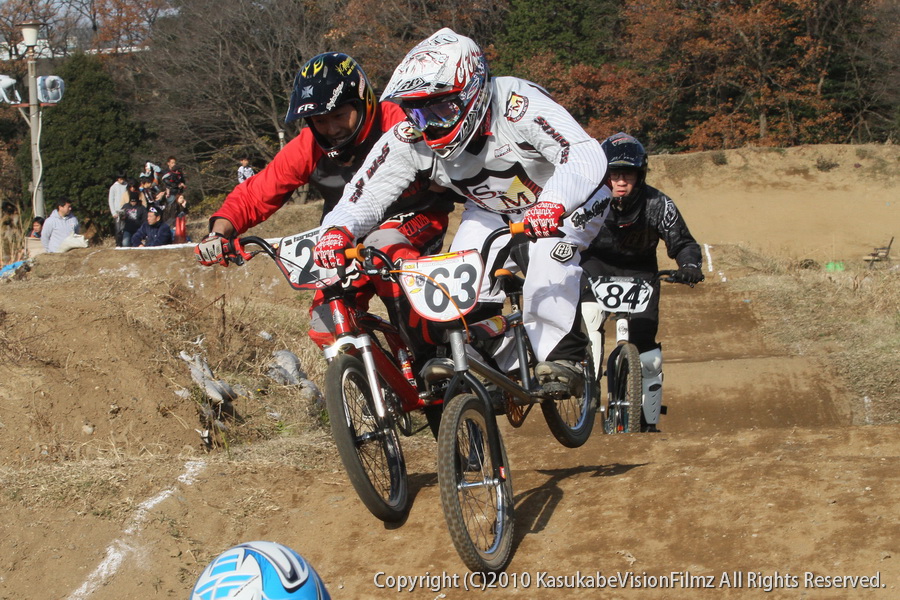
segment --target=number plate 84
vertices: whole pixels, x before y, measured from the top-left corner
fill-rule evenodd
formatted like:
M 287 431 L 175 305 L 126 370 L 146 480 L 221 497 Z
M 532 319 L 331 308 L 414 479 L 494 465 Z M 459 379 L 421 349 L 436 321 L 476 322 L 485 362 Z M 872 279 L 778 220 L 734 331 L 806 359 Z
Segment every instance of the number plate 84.
M 591 285 L 594 294 L 600 304 L 606 312 L 626 313 L 640 312 L 645 310 L 653 294 L 653 288 L 649 282 L 627 278 L 604 277 L 593 281 Z

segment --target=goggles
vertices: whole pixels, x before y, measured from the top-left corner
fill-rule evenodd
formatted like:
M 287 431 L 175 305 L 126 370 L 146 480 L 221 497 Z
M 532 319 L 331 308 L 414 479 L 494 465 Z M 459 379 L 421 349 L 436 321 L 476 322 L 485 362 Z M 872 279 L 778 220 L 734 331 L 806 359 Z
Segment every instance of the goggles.
M 460 119 L 463 114 L 463 107 L 458 97 L 451 100 L 436 102 L 420 107 L 405 106 L 404 111 L 407 117 L 418 130 L 423 132 L 430 128 L 447 129 L 453 127 Z

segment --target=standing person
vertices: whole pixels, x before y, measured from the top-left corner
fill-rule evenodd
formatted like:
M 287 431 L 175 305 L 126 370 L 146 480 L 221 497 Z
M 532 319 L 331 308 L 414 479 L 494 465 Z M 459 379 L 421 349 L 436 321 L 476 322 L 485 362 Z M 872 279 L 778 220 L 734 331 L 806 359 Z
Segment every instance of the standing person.
M 167 160 L 167 168 L 163 170 L 159 178 L 159 182 L 163 189 L 158 196 L 157 201 L 164 197 L 168 206 L 176 201 L 179 195 L 183 195 L 186 188 L 186 180 L 182 168 L 177 164 L 177 160 L 174 156 L 170 156 Z
M 131 247 L 133 237 L 147 220 L 147 209 L 141 202 L 141 197 L 139 193 L 130 196 L 128 205 L 122 207 L 123 239 L 123 247 Z
M 153 163 L 148 161 L 143 167 L 138 177 L 140 180 L 147 178 L 151 180 L 154 186 L 157 186 L 159 182 L 159 177 L 160 167 Z
M 128 187 L 126 182 L 125 175 L 120 173 L 116 175 L 116 179 L 109 189 L 108 194 L 108 207 L 114 221 L 116 246 L 122 246 L 122 224 L 120 220 L 120 210 L 128 201 Z
M 433 182 L 452 189 L 468 199 L 451 251 L 480 247 L 488 232 L 504 226 L 506 219 L 528 223 L 534 242 L 527 245 L 528 267 L 524 287 L 524 319 L 539 362 L 535 370 L 541 383 L 556 381 L 568 384 L 574 395 L 579 394 L 582 380 L 578 364 L 584 357 L 588 340 L 580 329 L 580 253 L 594 237 L 608 208 L 608 194 L 601 190 L 607 164 L 599 143 L 588 135 L 564 108 L 552 100 L 543 89 L 528 81 L 510 77 L 491 78 L 483 52 L 474 41 L 445 27 L 414 47 L 396 69 L 382 97 L 400 104 L 409 119 L 382 136 L 334 210 L 322 221 L 326 230 L 314 250 L 316 264 L 331 268 L 344 261 L 342 251 L 371 230 L 398 199 L 402 190 L 423 173 Z M 492 266 L 508 240 L 501 238 L 484 259 Z M 482 299 L 497 302 L 503 299 L 490 293 L 490 277 L 483 278 Z M 564 239 L 548 237 L 562 232 Z M 507 268 L 518 267 L 507 259 Z
M 237 178 L 239 184 L 255 174 L 254 170 L 249 164 L 249 158 L 243 156 L 240 160 L 240 165 L 237 170 Z
M 173 239 L 173 234 L 171 228 L 162 221 L 164 208 L 156 204 L 154 204 L 147 208 L 146 220 L 140 227 L 131 237 L 130 243 L 132 247 L 150 247 L 167 245 L 172 243 Z
M 72 234 L 78 234 L 81 230 L 77 219 L 74 215 L 71 201 L 65 197 L 60 197 L 56 203 L 56 208 L 45 221 L 41 233 L 41 241 L 46 251 L 51 253 L 58 252 L 62 242 Z
M 582 265 L 588 277 L 613 276 L 650 278 L 658 272 L 657 247 L 661 239 L 665 244 L 668 256 L 676 261 L 679 267 L 676 278 L 691 284 L 703 281 L 701 250 L 672 199 L 659 190 L 647 184 L 648 157 L 643 146 L 636 138 L 624 133 L 617 133 L 601 143 L 609 165 L 606 181 L 612 192 L 611 207 L 603 228 L 583 255 Z M 656 432 L 662 404 L 662 347 L 656 340 L 659 322 L 659 301 L 660 283 L 656 281 L 650 303 L 644 311 L 633 314 L 630 323 L 630 339 L 640 351 L 643 380 L 643 414 L 642 431 Z M 588 289 L 584 299 L 583 309 L 589 332 L 599 332 L 603 322 L 600 308 Z M 595 353 L 595 360 L 601 360 L 602 350 Z
M 265 168 L 236 187 L 210 219 L 210 234 L 196 247 L 202 265 L 224 264 L 222 239 L 230 239 L 263 221 L 279 209 L 297 188 L 308 183 L 324 197 L 323 217 L 328 214 L 340 198 L 345 185 L 362 165 L 365 157 L 382 134 L 404 119 L 403 111 L 394 103 L 377 101 L 374 91 L 363 70 L 353 58 L 341 53 L 325 53 L 311 58 L 299 71 L 295 79 L 286 123 L 303 119 L 308 126 L 286 145 Z M 378 246 L 394 257 L 413 257 L 433 252 L 440 248 L 456 196 L 429 189 L 427 178 L 420 176 L 411 179 L 398 194 L 402 199 L 381 214 L 372 227 L 367 243 Z M 365 310 L 374 291 L 383 298 L 392 322 L 401 329 L 418 360 L 425 359 L 433 345 L 424 326 L 407 307 L 405 298 L 397 286 L 378 278 L 372 282 L 362 278 L 353 282 L 357 292 L 357 306 Z M 322 306 L 323 294 L 317 293 L 313 301 L 310 336 L 320 347 L 333 342 L 331 316 L 327 306 Z

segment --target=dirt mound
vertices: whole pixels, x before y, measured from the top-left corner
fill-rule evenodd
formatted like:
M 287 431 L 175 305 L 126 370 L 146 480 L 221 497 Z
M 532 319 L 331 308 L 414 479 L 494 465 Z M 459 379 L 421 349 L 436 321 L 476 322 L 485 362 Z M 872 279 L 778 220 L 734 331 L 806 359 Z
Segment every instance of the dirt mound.
M 200 269 L 190 249 L 118 250 L 106 246 L 38 257 L 32 271 L 17 281 L 0 282 L 0 500 L 5 567 L 0 568 L 0 598 L 59 598 L 186 597 L 198 573 L 217 553 L 242 540 L 269 539 L 286 543 L 308 556 L 337 598 L 394 598 L 385 575 L 465 577 L 443 522 L 434 469 L 434 442 L 426 432 L 403 440 L 411 477 L 413 509 L 403 526 L 388 528 L 368 515 L 343 473 L 318 404 L 301 390 L 274 383 L 265 373 L 274 350 L 296 352 L 310 379 L 321 382 L 322 360 L 305 336 L 308 296 L 292 293 L 273 264 L 261 258 L 242 268 Z M 508 578 L 492 592 L 496 597 L 594 597 L 596 589 L 545 589 L 537 585 L 598 582 L 597 573 L 629 580 L 626 590 L 603 580 L 611 597 L 683 598 L 711 581 L 724 597 L 744 597 L 772 587 L 772 597 L 893 598 L 900 592 L 900 496 L 898 424 L 860 427 L 861 395 L 827 358 L 835 347 L 795 346 L 776 334 L 789 328 L 752 275 L 762 268 L 751 259 L 736 262 L 726 249 L 742 246 L 785 259 L 860 263 L 862 255 L 887 242 L 900 225 L 900 150 L 893 146 L 817 146 L 784 150 L 756 149 L 651 157 L 650 181 L 673 197 L 705 250 L 709 280 L 695 289 L 667 285 L 662 300 L 667 414 L 659 436 L 595 436 L 578 451 L 560 447 L 535 410 L 520 430 L 504 426 L 516 494 L 516 547 Z M 216 431 L 181 353 L 202 356 L 214 372 L 242 390 L 233 415 L 215 415 L 228 431 Z M 270 237 L 302 231 L 317 223 L 319 207 L 288 206 L 253 233 Z M 461 598 L 466 591 L 426 578 L 410 598 Z M 877 589 L 836 587 L 818 577 L 877 576 Z M 896 323 L 885 327 L 884 349 L 896 344 Z M 212 426 L 213 449 L 206 448 L 197 430 Z

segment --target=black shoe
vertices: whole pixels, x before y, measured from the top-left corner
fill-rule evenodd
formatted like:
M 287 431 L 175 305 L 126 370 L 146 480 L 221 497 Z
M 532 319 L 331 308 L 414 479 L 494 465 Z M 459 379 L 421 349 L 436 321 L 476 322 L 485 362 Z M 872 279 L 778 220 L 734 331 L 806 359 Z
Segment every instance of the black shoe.
M 540 362 L 536 365 L 534 373 L 539 383 L 547 387 L 546 384 L 559 383 L 566 384 L 571 395 L 577 397 L 582 395 L 583 391 L 584 383 L 581 366 L 572 361 L 566 360 L 559 360 L 555 361 L 544 361 Z

